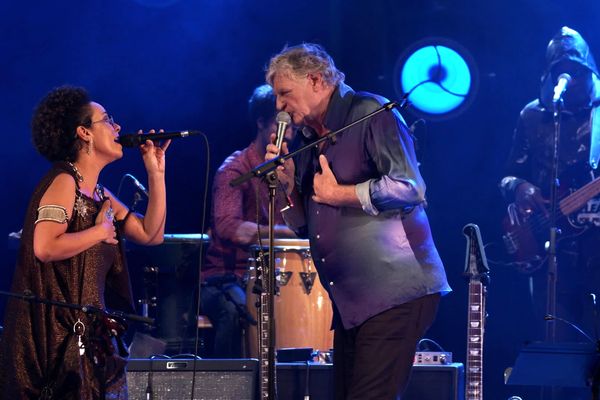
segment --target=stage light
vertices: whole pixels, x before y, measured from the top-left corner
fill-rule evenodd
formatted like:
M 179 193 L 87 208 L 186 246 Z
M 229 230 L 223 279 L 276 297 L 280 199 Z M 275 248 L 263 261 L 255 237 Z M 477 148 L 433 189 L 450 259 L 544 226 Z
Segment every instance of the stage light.
M 394 83 L 397 94 L 401 97 L 407 96 L 411 106 L 409 110 L 421 117 L 429 119 L 446 119 L 457 115 L 463 111 L 471 104 L 478 86 L 478 73 L 472 58 L 467 51 L 458 44 L 447 39 L 433 38 L 418 42 L 411 46 L 399 57 L 397 62 Z

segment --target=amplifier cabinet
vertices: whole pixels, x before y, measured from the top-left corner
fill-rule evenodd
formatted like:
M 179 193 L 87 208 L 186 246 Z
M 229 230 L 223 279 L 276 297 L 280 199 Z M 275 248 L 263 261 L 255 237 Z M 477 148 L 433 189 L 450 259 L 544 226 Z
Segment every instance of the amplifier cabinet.
M 309 395 L 311 400 L 334 400 L 334 384 L 332 364 L 309 364 L 308 369 L 306 363 L 277 363 L 277 383 L 279 400 L 303 400 L 305 395 Z M 404 400 L 464 400 L 464 368 L 462 363 L 454 363 L 446 365 L 414 365 L 408 386 L 402 398 Z M 308 381 L 306 376 L 308 370 Z
M 202 360 L 180 359 L 130 359 L 127 368 L 128 392 L 130 400 L 146 399 L 159 400 L 176 400 L 191 399 L 192 381 L 194 366 L 195 362 L 195 371 L 194 400 L 255 400 L 256 384 L 258 377 L 258 361 L 253 359 L 206 359 Z
M 277 384 L 278 398 L 282 400 L 304 400 L 305 393 L 312 400 L 334 400 L 334 385 L 332 364 L 304 363 L 295 362 L 291 363 L 277 363 Z
M 445 365 L 413 365 L 411 376 L 408 386 L 403 396 L 403 400 L 464 400 L 465 396 L 464 389 L 464 367 L 462 363 L 452 363 Z

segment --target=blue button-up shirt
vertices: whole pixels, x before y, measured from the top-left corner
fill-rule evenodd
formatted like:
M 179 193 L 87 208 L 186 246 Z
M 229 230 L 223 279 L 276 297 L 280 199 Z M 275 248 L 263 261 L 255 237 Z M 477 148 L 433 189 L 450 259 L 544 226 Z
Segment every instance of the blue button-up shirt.
M 334 305 L 335 317 L 348 329 L 359 325 L 369 318 L 393 307 L 429 294 L 450 292 L 442 262 L 434 245 L 424 206 L 425 184 L 419 172 L 411 136 L 400 114 L 396 110 L 383 112 L 337 135 L 334 141 L 327 142 L 320 151 L 317 147 L 295 156 L 296 184 L 304 205 L 306 224 L 301 230 L 310 240 L 312 255 L 322 283 L 327 288 Z M 327 129 L 333 131 L 377 109 L 388 101 L 382 97 L 367 93 L 355 93 L 348 85 L 340 84 L 332 95 L 324 123 Z M 337 207 L 312 201 L 314 173 L 319 170 L 318 154 L 325 155 L 339 184 L 355 186 L 362 208 Z M 306 144 L 317 139 L 316 135 L 309 127 L 304 127 L 299 139 Z

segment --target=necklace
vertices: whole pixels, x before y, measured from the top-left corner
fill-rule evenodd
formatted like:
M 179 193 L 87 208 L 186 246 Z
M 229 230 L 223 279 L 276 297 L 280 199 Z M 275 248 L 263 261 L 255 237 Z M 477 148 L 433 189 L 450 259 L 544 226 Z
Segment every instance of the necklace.
M 72 169 L 75 174 L 77 181 L 81 183 L 84 180 L 83 177 L 76 166 L 71 162 L 67 162 L 67 163 Z
M 79 185 L 77 185 L 76 190 L 76 197 L 74 207 L 75 212 L 83 218 L 87 216 L 90 211 L 88 206 L 87 206 L 80 190 Z M 66 162 L 72 169 L 78 182 L 81 183 L 85 180 L 76 166 L 71 162 Z M 103 197 L 103 193 L 100 188 L 100 185 L 96 185 L 95 189 L 91 196 L 93 197 L 95 192 L 101 200 Z

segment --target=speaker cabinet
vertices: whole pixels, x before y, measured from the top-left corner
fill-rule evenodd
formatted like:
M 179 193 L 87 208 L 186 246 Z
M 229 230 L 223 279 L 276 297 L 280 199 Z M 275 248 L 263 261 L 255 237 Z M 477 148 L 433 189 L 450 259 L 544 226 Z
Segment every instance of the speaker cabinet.
M 229 360 L 219 359 L 190 360 L 184 359 L 130 359 L 127 368 L 128 392 L 130 399 L 175 400 L 191 399 L 192 381 L 195 362 L 195 371 L 194 400 L 255 400 L 256 384 L 258 377 L 258 361 L 251 359 L 233 359 Z
M 334 400 L 334 388 L 332 364 L 310 364 L 294 362 L 296 363 L 277 363 L 277 384 L 278 398 L 288 400 L 304 400 L 306 395 L 310 396 L 311 400 Z
M 311 400 L 334 400 L 333 368 L 331 364 L 310 364 L 307 370 L 306 363 L 277 363 L 277 384 L 279 398 L 287 400 L 303 400 L 305 395 L 309 395 Z M 464 400 L 464 367 L 460 362 L 447 365 L 417 365 L 413 366 L 411 378 L 402 400 Z
M 464 366 L 460 363 L 454 363 L 446 365 L 414 365 L 412 369 L 411 377 L 407 388 L 403 396 L 403 400 L 464 400 Z

